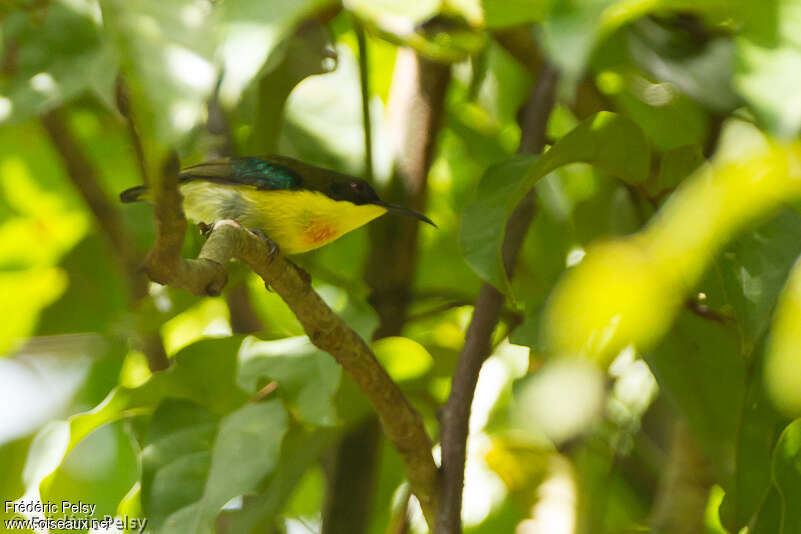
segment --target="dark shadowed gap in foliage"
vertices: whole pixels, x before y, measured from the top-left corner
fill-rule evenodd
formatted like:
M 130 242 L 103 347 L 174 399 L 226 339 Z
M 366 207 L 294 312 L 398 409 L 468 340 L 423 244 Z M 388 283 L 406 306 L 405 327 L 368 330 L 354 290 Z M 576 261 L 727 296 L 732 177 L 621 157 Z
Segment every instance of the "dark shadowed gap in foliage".
M 408 49 L 400 49 L 397 56 L 388 106 L 389 130 L 395 138 L 395 167 L 389 186 L 382 196 L 391 202 L 407 206 L 424 212 L 426 201 L 427 178 L 443 113 L 446 90 L 450 79 L 450 68 L 423 58 Z M 417 257 L 418 221 L 385 217 L 373 222 L 370 227 L 371 249 L 366 268 L 366 279 L 372 291 L 370 302 L 379 315 L 379 326 L 373 338 L 400 335 L 405 323 Z M 349 458 L 360 459 L 346 478 L 332 477 L 328 489 L 328 499 L 323 524 L 324 534 L 360 534 L 369 523 L 369 507 L 363 497 L 372 488 L 377 464 L 379 439 L 357 439 L 364 429 L 360 428 L 345 436 L 338 452 L 334 473 L 342 472 Z M 378 428 L 372 415 L 364 425 L 368 428 Z
M 442 431 L 442 473 L 440 498 L 435 527 L 436 534 L 458 534 L 462 532 L 461 516 L 469 416 L 480 369 L 490 350 L 490 339 L 499 319 L 505 297 L 490 284 L 484 282 L 476 301 L 473 316 L 466 332 L 465 341 L 454 375 L 450 395 L 442 411 L 441 423 Z M 539 153 L 545 145 L 546 126 L 555 102 L 555 91 L 558 75 L 557 70 L 545 63 L 521 113 L 521 140 L 518 152 L 523 153 Z M 534 213 L 533 199 L 531 192 L 520 203 L 507 222 L 507 230 L 503 245 L 503 260 L 508 276 L 512 277 L 516 260 Z

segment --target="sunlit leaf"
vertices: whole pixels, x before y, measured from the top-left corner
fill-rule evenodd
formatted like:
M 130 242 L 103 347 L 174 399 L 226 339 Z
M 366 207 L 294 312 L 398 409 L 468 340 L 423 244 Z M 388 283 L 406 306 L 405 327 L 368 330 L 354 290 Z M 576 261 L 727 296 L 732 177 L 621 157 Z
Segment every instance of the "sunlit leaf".
M 39 268 L 21 271 L 0 271 L 0 294 L 4 295 L 0 303 L 0 313 L 4 318 L 0 326 L 0 355 L 4 355 L 26 337 L 32 333 L 41 310 L 58 298 L 65 289 L 67 282 L 64 272 L 55 268 Z
M 318 425 L 330 426 L 337 422 L 337 416 L 332 400 L 339 386 L 341 373 L 341 368 L 331 356 L 320 351 L 304 337 L 270 341 L 260 341 L 250 338 L 243 343 L 239 356 L 240 360 L 237 382 L 243 389 L 254 394 L 274 380 L 277 390 L 277 394 L 284 398 L 290 412 L 302 421 Z
M 394 380 L 401 381 L 419 377 L 429 370 L 433 364 L 433 358 L 423 346 L 411 339 L 403 337 L 385 337 L 373 343 L 373 349 L 377 358 Z
M 499 165 L 490 168 L 480 182 L 474 199 L 464 210 L 459 238 L 465 259 L 480 276 L 504 292 L 509 292 L 508 282 L 501 258 L 501 249 L 505 233 L 506 221 L 523 196 L 542 178 L 557 168 L 571 163 L 585 162 L 618 177 L 626 183 L 637 184 L 647 180 L 650 162 L 650 149 L 640 130 L 629 119 L 607 112 L 601 112 L 585 120 L 540 157 L 536 159 L 526 156 L 519 156 Z

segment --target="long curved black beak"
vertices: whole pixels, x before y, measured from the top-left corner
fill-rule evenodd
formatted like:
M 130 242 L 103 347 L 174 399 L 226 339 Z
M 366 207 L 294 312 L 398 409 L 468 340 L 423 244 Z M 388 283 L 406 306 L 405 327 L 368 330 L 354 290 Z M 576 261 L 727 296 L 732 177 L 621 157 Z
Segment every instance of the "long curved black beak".
M 436 224 L 423 214 L 409 208 L 388 203 L 382 201 L 372 202 L 387 209 L 388 213 L 396 215 L 406 216 L 414 218 L 438 228 Z

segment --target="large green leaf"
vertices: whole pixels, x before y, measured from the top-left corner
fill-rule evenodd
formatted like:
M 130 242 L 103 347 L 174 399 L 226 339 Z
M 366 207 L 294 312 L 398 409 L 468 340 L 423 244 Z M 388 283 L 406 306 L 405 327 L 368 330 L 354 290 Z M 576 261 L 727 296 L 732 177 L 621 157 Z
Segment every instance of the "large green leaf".
M 101 426 L 124 418 L 151 413 L 162 400 L 168 397 L 189 399 L 207 406 L 215 413 L 225 413 L 246 401 L 247 395 L 234 384 L 234 377 L 239 338 L 229 338 L 217 340 L 204 340 L 187 347 L 175 356 L 173 364 L 168 370 L 155 374 L 143 384 L 134 388 L 120 386 L 111 391 L 104 401 L 92 410 L 72 416 L 68 420 L 52 422 L 44 427 L 33 440 L 26 462 L 24 477 L 26 495 L 35 495 L 37 491 L 45 499 L 56 472 L 69 452 L 88 435 Z
M 131 89 L 131 106 L 146 148 L 155 143 L 175 144 L 204 118 L 206 101 L 214 87 L 218 74 L 212 63 L 218 39 L 212 17 L 207 11 L 208 7 L 195 0 L 178 0 L 167 2 L 156 0 L 142 0 L 135 2 L 120 0 L 100 0 L 105 30 L 114 46 L 127 82 Z M 160 161 L 153 161 L 152 165 L 161 165 Z
M 586 162 L 631 184 L 641 184 L 647 179 L 650 165 L 650 151 L 647 141 L 637 126 L 628 119 L 610 112 L 600 112 L 582 122 L 540 157 L 518 156 L 487 170 L 478 187 L 475 197 L 464 209 L 459 238 L 464 257 L 477 274 L 503 292 L 509 293 L 509 283 L 501 260 L 501 250 L 505 234 L 506 221 L 525 194 L 542 178 L 557 168 L 571 163 Z
M 142 455 L 142 505 L 157 532 L 184 533 L 214 533 L 213 523 L 221 507 L 233 498 L 255 490 L 259 482 L 275 468 L 282 440 L 287 428 L 287 414 L 279 400 L 249 403 L 221 418 L 198 405 L 187 401 L 167 401 L 154 413 L 150 429 Z
M 255 393 L 270 381 L 275 381 L 277 385 L 277 393 L 283 397 L 288 408 L 299 420 L 317 425 L 331 426 L 337 422 L 337 415 L 332 400 L 339 387 L 341 372 L 341 368 L 330 355 L 318 350 L 304 336 L 273 341 L 257 341 L 252 338 L 245 341 L 240 352 L 240 362 L 237 381 L 242 388 L 249 392 Z
M 14 57 L 0 75 L 0 124 L 21 121 L 54 108 L 93 88 L 107 97 L 111 94 L 116 70 L 115 61 L 98 30 L 99 20 L 94 13 L 90 2 L 55 1 L 40 13 L 19 11 L 11 14 L 3 23 L 3 36 L 6 43 L 14 43 Z
M 752 361 L 740 417 L 739 428 L 736 436 L 735 471 L 730 483 L 726 488 L 726 495 L 720 509 L 721 522 L 732 532 L 739 532 L 742 527 L 750 523 L 753 517 L 757 514 L 771 489 L 771 457 L 782 428 L 785 422 L 774 409 L 764 390 L 761 368 L 764 344 L 759 344 L 756 357 Z
M 740 415 L 734 407 L 742 406 L 745 393 L 745 363 L 740 351 L 737 332 L 734 328 L 684 311 L 679 317 L 671 331 L 656 348 L 645 355 L 646 360 L 654 373 L 661 388 L 686 417 L 703 450 L 713 462 L 719 474 L 725 476 L 731 474 L 735 453 L 734 446 Z
M 339 434 L 336 429 L 328 428 L 305 429 L 295 425 L 291 425 L 284 439 L 281 448 L 281 456 L 274 472 L 262 489 L 257 495 L 246 496 L 241 509 L 224 512 L 223 519 L 230 528 L 229 532 L 261 532 L 273 527 L 276 516 L 285 506 L 292 493 L 304 474 L 321 456 Z

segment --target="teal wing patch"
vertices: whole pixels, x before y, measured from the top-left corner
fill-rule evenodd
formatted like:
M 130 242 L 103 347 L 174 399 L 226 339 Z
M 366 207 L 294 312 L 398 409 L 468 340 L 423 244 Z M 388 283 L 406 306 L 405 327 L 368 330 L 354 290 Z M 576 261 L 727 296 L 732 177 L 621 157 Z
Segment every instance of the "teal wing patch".
M 181 174 L 181 182 L 200 180 L 229 185 L 248 185 L 253 186 L 260 190 L 277 190 L 296 189 L 302 186 L 303 180 L 297 172 L 282 164 L 255 157 L 244 157 L 210 162 L 197 165 L 184 169 Z

